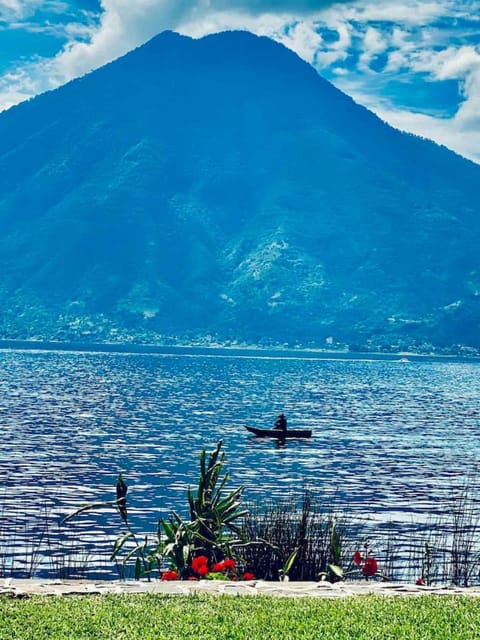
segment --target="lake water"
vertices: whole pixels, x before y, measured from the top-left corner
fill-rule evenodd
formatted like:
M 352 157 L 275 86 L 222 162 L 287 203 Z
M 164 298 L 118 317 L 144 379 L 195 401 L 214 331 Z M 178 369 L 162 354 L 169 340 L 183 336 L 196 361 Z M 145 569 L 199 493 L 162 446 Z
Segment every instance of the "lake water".
M 212 448 L 222 438 L 232 488 L 245 484 L 245 500 L 261 500 L 308 488 L 351 513 L 384 526 L 393 522 L 417 522 L 442 510 L 452 488 L 476 477 L 479 463 L 480 397 L 479 367 L 477 363 L 453 362 L 334 359 L 203 355 L 104 353 L 0 350 L 0 415 L 2 430 L 0 449 L 0 556 L 5 574 L 24 556 L 34 533 L 41 533 L 45 514 L 51 519 L 44 544 L 59 536 L 65 551 L 79 536 L 85 544 L 96 544 L 119 531 L 110 515 L 84 515 L 65 527 L 60 519 L 85 502 L 112 498 L 117 474 L 121 471 L 130 489 L 129 502 L 134 526 L 154 533 L 158 515 L 167 515 L 171 509 L 185 511 L 187 486 L 196 484 L 199 450 Z M 270 427 L 279 411 L 285 411 L 291 428 L 312 428 L 312 439 L 287 441 L 285 445 L 250 436 L 242 425 Z

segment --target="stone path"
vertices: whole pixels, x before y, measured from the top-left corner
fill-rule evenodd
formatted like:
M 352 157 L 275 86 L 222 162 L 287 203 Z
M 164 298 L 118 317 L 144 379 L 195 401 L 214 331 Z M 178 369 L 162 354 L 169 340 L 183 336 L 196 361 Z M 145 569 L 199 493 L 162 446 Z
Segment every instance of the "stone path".
M 333 598 L 372 594 L 387 596 L 417 596 L 426 594 L 445 595 L 459 595 L 480 596 L 480 587 L 461 588 L 457 587 L 429 587 L 390 582 L 340 582 L 334 583 L 326 582 L 270 582 L 259 580 L 236 582 L 202 580 L 198 581 L 173 581 L 169 582 L 155 581 L 109 581 L 61 580 L 5 579 L 0 585 L 0 596 L 13 597 L 29 597 L 35 595 L 74 595 L 144 593 L 153 593 L 173 595 L 190 595 L 196 593 L 246 595 L 267 595 L 283 597 L 314 597 Z

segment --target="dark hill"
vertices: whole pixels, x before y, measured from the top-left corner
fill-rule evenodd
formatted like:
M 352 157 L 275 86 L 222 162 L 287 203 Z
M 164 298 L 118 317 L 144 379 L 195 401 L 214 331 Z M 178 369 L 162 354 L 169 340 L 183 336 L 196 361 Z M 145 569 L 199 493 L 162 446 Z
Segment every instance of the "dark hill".
M 323 347 L 326 339 L 363 347 L 427 345 L 451 349 L 460 344 L 480 348 L 479 313 L 480 167 L 433 143 L 394 130 L 332 86 L 292 52 L 270 40 L 242 32 L 229 32 L 194 40 L 167 31 L 126 56 L 82 78 L 0 114 L 0 257 L 2 320 L 0 335 L 5 338 L 115 339 L 160 340 L 167 336 L 191 337 L 208 335 L 248 342 L 313 342 Z

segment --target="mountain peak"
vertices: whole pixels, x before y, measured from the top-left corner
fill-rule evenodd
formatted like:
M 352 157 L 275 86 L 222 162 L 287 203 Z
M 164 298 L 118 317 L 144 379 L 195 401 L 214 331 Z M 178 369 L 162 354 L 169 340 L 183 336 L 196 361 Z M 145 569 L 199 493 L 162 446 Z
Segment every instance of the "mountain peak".
M 477 189 L 480 168 L 433 143 L 396 131 L 327 82 L 312 67 L 282 45 L 240 30 L 210 35 L 197 40 L 167 31 L 97 71 L 0 115 L 0 268 L 3 275 L 0 300 L 5 311 L 0 337 L 158 341 L 168 336 L 217 335 L 222 339 L 325 344 L 326 340 L 367 348 L 466 345 L 480 348 L 478 323 L 480 279 L 477 251 L 480 235 Z

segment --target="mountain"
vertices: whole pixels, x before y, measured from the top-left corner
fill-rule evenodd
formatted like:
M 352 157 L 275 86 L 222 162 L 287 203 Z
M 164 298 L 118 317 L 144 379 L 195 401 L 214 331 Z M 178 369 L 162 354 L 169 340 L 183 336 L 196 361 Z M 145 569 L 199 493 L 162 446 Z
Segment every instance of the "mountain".
M 215 338 L 246 343 L 339 344 L 353 348 L 473 350 L 480 348 L 480 233 L 479 166 L 434 143 L 395 130 L 319 76 L 313 68 L 277 42 L 244 32 L 226 32 L 195 40 L 166 31 L 129 54 L 85 76 L 0 114 L 0 338 L 39 338 L 69 340 L 129 340 L 153 342 Z

